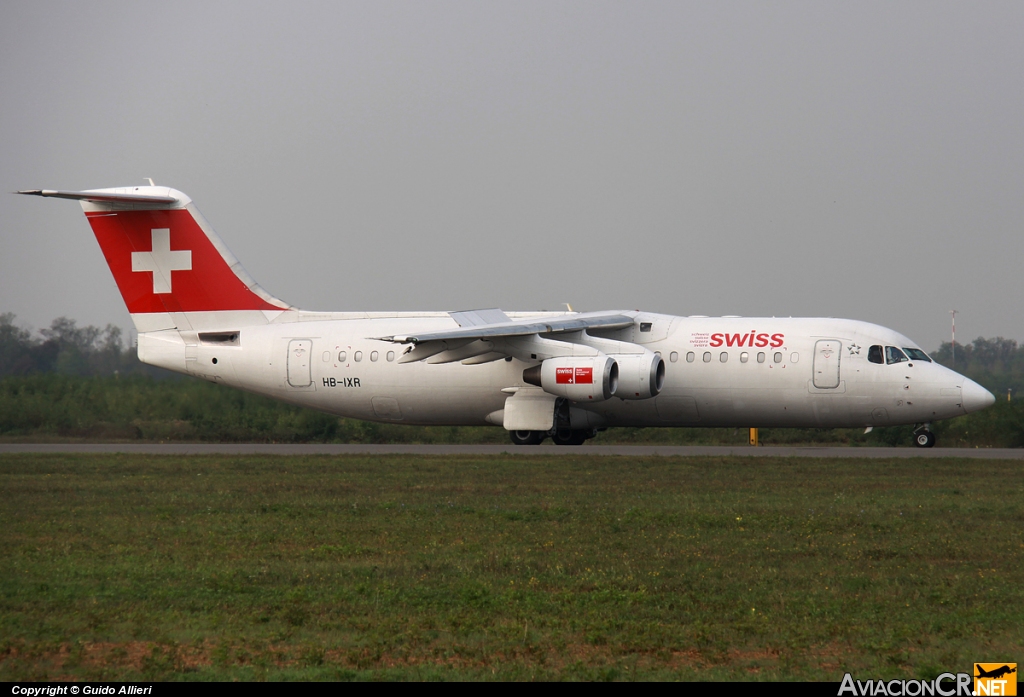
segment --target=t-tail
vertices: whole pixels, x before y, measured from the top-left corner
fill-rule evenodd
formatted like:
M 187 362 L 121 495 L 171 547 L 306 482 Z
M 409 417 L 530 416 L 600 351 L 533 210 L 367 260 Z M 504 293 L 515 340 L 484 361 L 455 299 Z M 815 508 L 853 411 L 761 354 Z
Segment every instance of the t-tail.
M 241 266 L 186 195 L 168 187 L 144 186 L 78 191 L 30 190 L 17 193 L 80 201 L 138 333 L 138 355 L 141 362 L 217 381 L 238 382 L 234 369 L 243 343 L 240 338 L 246 329 L 288 319 L 281 316 L 297 314 L 292 307 L 263 290 Z M 229 346 L 236 351 L 230 356 L 224 352 Z
M 17 192 L 23 194 L 79 200 L 139 334 L 167 330 L 190 332 L 233 329 L 267 323 L 283 312 L 295 309 L 261 289 L 226 247 L 186 194 L 168 187 L 141 186 L 80 191 L 30 190 Z

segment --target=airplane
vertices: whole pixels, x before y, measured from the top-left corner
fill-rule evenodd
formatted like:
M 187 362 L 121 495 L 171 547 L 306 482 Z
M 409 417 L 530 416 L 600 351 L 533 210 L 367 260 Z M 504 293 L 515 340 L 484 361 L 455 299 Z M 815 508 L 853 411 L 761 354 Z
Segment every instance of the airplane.
M 298 309 L 265 291 L 242 267 L 184 192 L 151 185 L 78 191 L 26 190 L 19 194 L 79 200 L 138 331 L 138 357 L 144 363 L 352 419 L 422 425 L 494 425 L 507 430 L 514 445 L 536 445 L 549 438 L 558 445 L 579 445 L 608 427 L 873 427 L 914 424 L 914 444 L 932 448 L 936 440 L 930 424 L 989 407 L 996 398 L 979 384 L 937 363 L 905 335 L 875 324 L 847 319 L 679 316 L 637 311 L 566 312 L 506 312 L 496 309 L 443 312 L 317 312 Z

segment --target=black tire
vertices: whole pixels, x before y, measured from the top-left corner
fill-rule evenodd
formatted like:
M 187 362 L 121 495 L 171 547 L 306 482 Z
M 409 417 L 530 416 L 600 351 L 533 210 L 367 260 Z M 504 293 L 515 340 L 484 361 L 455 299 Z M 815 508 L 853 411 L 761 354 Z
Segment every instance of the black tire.
M 509 431 L 511 442 L 516 445 L 538 445 L 543 441 L 546 435 L 543 431 Z
M 914 440 L 915 446 L 922 448 L 930 448 L 935 445 L 936 439 L 934 433 L 927 431 L 921 431 L 914 434 Z
M 586 441 L 588 435 L 586 431 L 578 430 L 558 430 L 552 437 L 553 442 L 557 445 L 572 445 L 576 446 L 581 445 Z

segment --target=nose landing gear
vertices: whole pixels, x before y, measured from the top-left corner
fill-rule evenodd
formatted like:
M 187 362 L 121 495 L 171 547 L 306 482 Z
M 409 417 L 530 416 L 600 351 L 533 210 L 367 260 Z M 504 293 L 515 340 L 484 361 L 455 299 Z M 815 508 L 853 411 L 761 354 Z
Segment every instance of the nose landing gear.
M 934 446 L 936 442 L 936 435 L 930 431 L 930 424 L 924 424 L 914 430 L 914 443 L 916 447 L 925 448 L 930 448 Z

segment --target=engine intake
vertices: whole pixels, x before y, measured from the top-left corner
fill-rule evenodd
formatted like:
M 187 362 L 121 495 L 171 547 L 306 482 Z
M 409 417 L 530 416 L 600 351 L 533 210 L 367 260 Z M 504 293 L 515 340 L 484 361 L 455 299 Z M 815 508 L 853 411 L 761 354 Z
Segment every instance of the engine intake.
M 617 393 L 619 379 L 619 369 L 616 360 L 606 355 L 600 355 L 591 357 L 559 357 L 547 359 L 539 365 L 526 369 L 523 374 L 524 382 L 541 387 L 545 392 L 580 402 L 607 400 Z
M 653 352 L 648 351 L 642 354 L 623 354 L 613 356 L 619 366 L 619 386 L 615 396 L 625 400 L 640 400 L 647 399 L 657 396 L 664 386 L 666 366 L 661 356 Z

